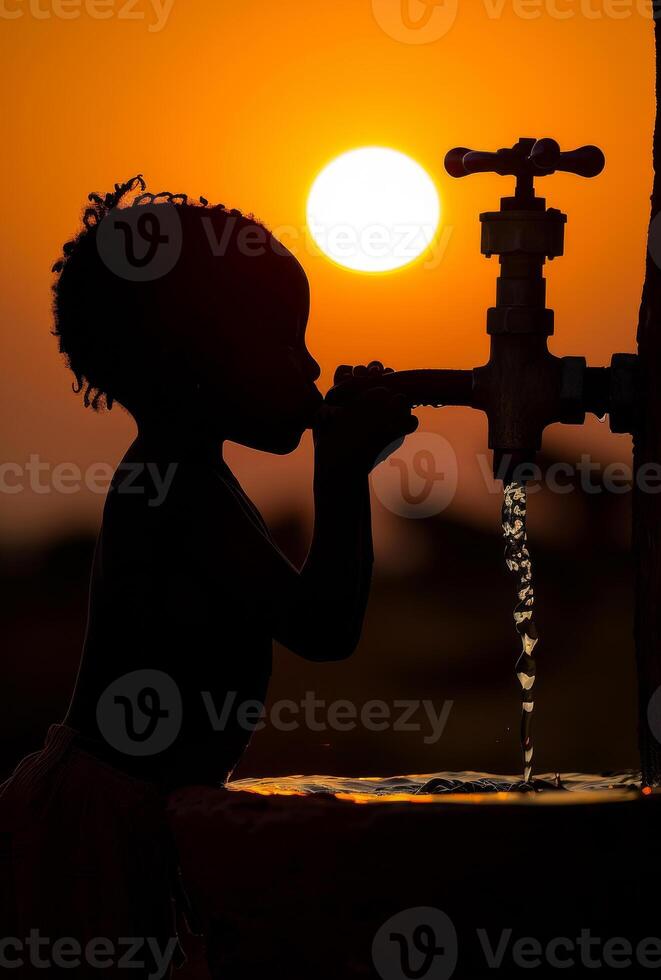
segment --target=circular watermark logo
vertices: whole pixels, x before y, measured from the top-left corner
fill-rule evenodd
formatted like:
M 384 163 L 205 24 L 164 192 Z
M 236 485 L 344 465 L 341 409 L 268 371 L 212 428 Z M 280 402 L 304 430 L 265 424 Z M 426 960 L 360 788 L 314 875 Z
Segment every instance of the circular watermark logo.
M 458 12 L 459 0 L 372 0 L 372 7 L 374 16 L 381 29 L 393 39 L 402 43 L 416 45 L 433 43 L 447 34 L 454 25 Z
M 661 745 L 661 687 L 656 690 L 651 698 L 648 705 L 647 717 L 649 726 L 652 733 L 657 742 Z
M 161 671 L 149 669 L 143 669 L 126 674 L 109 685 L 100 698 L 97 707 L 97 722 L 99 730 L 109 745 L 126 755 L 144 757 L 155 755 L 170 747 L 178 735 L 182 720 L 182 701 L 178 687 L 169 675 Z
M 99 225 L 97 233 L 97 248 L 102 261 L 117 276 L 130 281 L 147 282 L 161 278 L 172 270 L 180 257 L 182 245 L 182 232 L 181 221 L 175 205 L 164 202 L 156 205 L 139 205 L 128 208 L 116 208 L 108 212 Z
M 374 939 L 372 947 L 372 959 L 379 976 L 384 980 L 450 980 L 456 968 L 458 960 L 458 941 L 455 927 L 447 914 L 438 909 L 430 907 L 421 907 L 405 910 L 395 915 L 382 925 Z
M 407 437 L 403 445 L 396 443 L 387 448 L 371 475 L 372 488 L 382 504 L 393 513 L 408 518 L 421 519 L 437 515 L 447 508 L 454 498 L 458 483 L 458 467 L 456 454 L 447 439 L 435 433 L 417 431 Z

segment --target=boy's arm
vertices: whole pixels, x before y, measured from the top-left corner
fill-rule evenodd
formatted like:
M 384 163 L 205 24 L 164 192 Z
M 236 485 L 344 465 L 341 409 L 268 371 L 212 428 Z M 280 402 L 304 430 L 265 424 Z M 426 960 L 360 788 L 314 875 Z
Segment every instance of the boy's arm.
M 374 388 L 369 388 L 361 398 L 344 408 L 329 410 L 315 431 L 315 472 L 314 483 L 315 521 L 311 550 L 295 584 L 290 586 L 280 609 L 274 611 L 274 636 L 292 651 L 310 660 L 329 661 L 344 659 L 352 654 L 359 640 L 370 588 L 373 563 L 369 473 L 379 458 L 384 458 L 401 445 L 404 436 L 414 431 L 418 424 L 404 400 L 377 386 L 384 369 L 377 361 L 368 367 L 352 369 L 355 375 L 368 374 L 374 379 Z
M 368 473 L 342 473 L 324 472 L 317 464 L 314 485 L 315 517 L 312 544 L 291 601 L 285 605 L 286 615 L 278 618 L 275 637 L 286 646 L 307 659 L 322 661 L 342 660 L 352 654 L 359 640 L 370 590 L 373 562 L 370 495 Z
M 415 430 L 418 424 L 403 399 L 378 386 L 379 369 L 375 374 L 375 386 L 347 407 L 329 410 L 315 431 L 315 472 L 314 483 L 315 517 L 313 538 L 309 554 L 300 572 L 294 567 L 267 535 L 230 500 L 224 505 L 210 499 L 204 510 L 212 519 L 203 543 L 212 576 L 219 573 L 219 555 L 223 555 L 223 573 L 237 586 L 255 623 L 294 653 L 311 661 L 345 660 L 354 651 L 359 639 L 368 598 L 373 561 L 369 484 L 369 472 L 376 462 L 401 445 L 402 437 Z

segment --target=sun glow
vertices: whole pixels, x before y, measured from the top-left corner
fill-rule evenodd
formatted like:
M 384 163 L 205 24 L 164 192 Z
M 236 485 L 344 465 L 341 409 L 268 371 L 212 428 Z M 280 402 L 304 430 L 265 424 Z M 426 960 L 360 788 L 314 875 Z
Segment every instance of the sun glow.
M 436 236 L 441 216 L 440 200 L 435 185 L 428 173 L 413 159 L 393 149 L 377 147 L 367 147 L 348 152 L 333 160 L 317 177 L 310 192 L 307 211 L 308 226 L 315 241 L 325 255 L 338 265 L 356 271 L 368 273 L 390 272 L 408 265 L 427 251 Z

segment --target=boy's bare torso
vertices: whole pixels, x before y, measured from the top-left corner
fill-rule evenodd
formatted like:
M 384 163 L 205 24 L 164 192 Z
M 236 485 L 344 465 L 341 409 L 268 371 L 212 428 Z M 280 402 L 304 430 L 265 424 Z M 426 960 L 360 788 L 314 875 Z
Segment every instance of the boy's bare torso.
M 171 711 L 179 715 L 178 734 L 165 749 L 152 739 L 154 751 L 143 755 L 118 751 L 117 766 L 169 788 L 186 783 L 223 783 L 240 758 L 251 736 L 250 723 L 241 712 L 251 702 L 253 722 L 256 703 L 264 703 L 271 671 L 272 635 L 269 612 L 264 602 L 264 583 L 250 573 L 258 568 L 286 566 L 261 516 L 222 460 L 145 463 L 132 447 L 117 471 L 106 504 L 92 575 L 88 629 L 78 681 L 67 722 L 99 745 L 115 741 L 104 712 L 131 712 L 124 720 L 138 732 L 150 724 L 149 711 Z M 142 703 L 135 685 L 145 684 L 150 690 Z M 177 719 L 169 722 L 169 740 Z M 118 746 L 109 745 L 111 756 Z

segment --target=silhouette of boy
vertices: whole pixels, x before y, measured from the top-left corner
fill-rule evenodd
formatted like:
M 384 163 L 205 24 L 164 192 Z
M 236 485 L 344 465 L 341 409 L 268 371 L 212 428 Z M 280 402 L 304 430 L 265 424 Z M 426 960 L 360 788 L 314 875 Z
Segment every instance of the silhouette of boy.
M 163 815 L 167 793 L 191 785 L 223 786 L 251 737 L 241 706 L 266 701 L 274 638 L 308 661 L 337 661 L 352 655 L 361 632 L 373 564 L 368 476 L 376 460 L 418 425 L 403 399 L 378 386 L 385 369 L 380 363 L 338 369 L 338 378 L 364 377 L 364 392 L 342 407 L 327 406 L 315 385 L 321 371 L 304 344 L 310 301 L 308 281 L 300 264 L 259 222 L 219 206 L 191 202 L 183 195 L 149 195 L 140 176 L 102 198 L 91 194 L 82 232 L 65 246 L 54 288 L 55 333 L 86 404 L 96 409 L 118 402 L 135 418 L 138 434 L 115 474 L 107 498 L 93 566 L 87 631 L 77 684 L 65 721 L 51 728 L 45 748 L 22 762 L 1 791 L 3 828 L 15 868 L 5 897 L 15 937 L 40 927 L 45 935 L 80 937 L 155 936 L 159 945 L 135 952 L 163 976 L 177 955 L 170 899 L 177 889 L 176 859 Z M 280 552 L 265 523 L 222 458 L 225 440 L 277 454 L 293 452 L 306 428 L 313 428 L 315 524 L 309 555 L 300 571 Z

